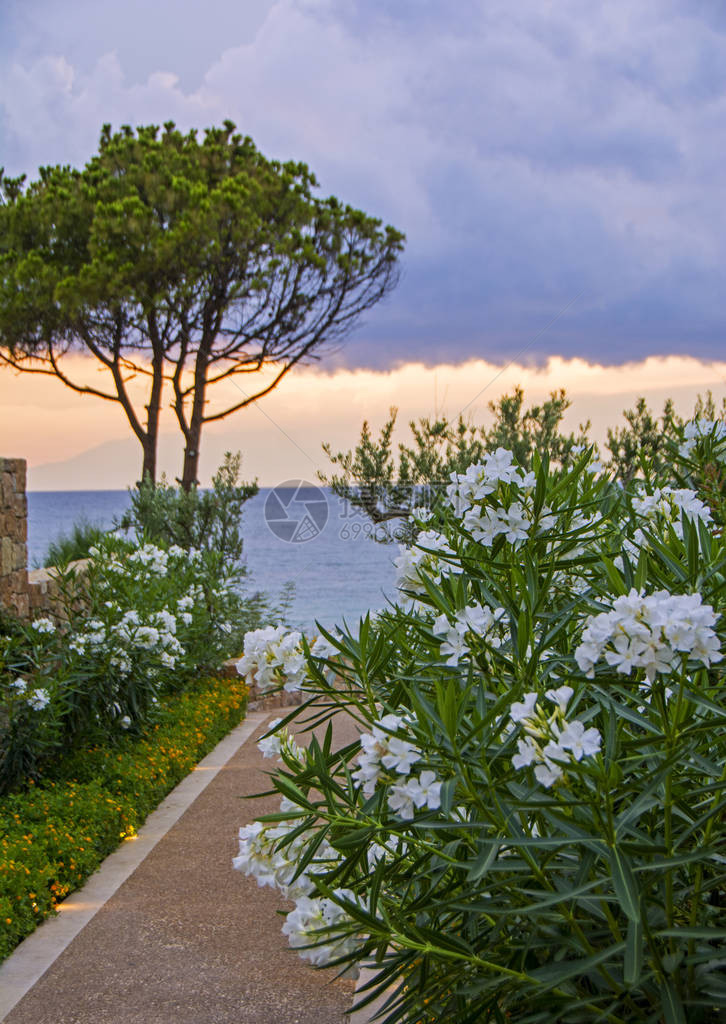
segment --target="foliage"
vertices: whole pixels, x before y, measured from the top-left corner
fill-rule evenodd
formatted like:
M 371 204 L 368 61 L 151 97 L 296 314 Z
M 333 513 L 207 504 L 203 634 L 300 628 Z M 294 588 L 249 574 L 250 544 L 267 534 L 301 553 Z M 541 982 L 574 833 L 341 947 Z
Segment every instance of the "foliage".
M 176 545 L 186 550 L 213 551 L 219 553 L 222 564 L 239 566 L 242 556 L 241 518 L 244 504 L 259 491 L 257 484 L 240 482 L 241 453 L 226 452 L 222 464 L 213 477 L 211 490 L 203 490 L 194 485 L 187 491 L 169 484 L 163 476 L 160 484 L 154 484 L 148 477 L 130 491 L 131 507 L 119 520 L 120 529 L 131 530 L 155 544 Z
M 159 418 L 165 386 L 173 391 L 173 407 L 184 441 L 183 487 L 195 482 L 203 424 L 224 417 L 271 391 L 296 364 L 319 356 L 324 346 L 346 335 L 366 311 L 395 286 L 404 235 L 333 197 L 318 198 L 316 179 L 304 163 L 269 161 L 227 120 L 222 127 L 207 129 L 201 142 L 194 130 L 184 135 L 169 121 L 160 134 L 157 126 L 102 128 L 98 153 L 80 170 L 58 166 L 41 168 L 36 183 L 0 176 L 0 360 L 20 370 L 54 375 L 76 391 L 120 403 L 145 454 L 141 478 L 155 479 Z M 75 381 L 66 355 L 77 348 L 93 354 L 104 371 L 105 386 Z M 243 385 L 229 405 L 211 405 L 213 385 L 242 376 Z M 133 379 L 147 394 L 137 403 L 128 386 Z M 273 370 L 261 383 L 254 375 L 267 366 Z
M 644 397 L 639 397 L 633 410 L 624 410 L 623 414 L 627 422 L 627 427 L 607 428 L 607 447 L 611 454 L 611 465 L 619 478 L 627 482 L 637 474 L 643 461 L 647 462 L 658 475 L 667 472 L 668 451 L 683 423 L 675 414 L 672 399 L 665 402 L 660 422 L 649 409 Z
M 0 960 L 44 919 L 53 914 L 59 901 L 78 888 L 120 841 L 133 836 L 148 814 L 214 745 L 242 719 L 247 688 L 239 681 L 206 678 L 182 695 L 162 700 L 157 721 L 146 738 L 126 736 L 117 743 L 80 750 L 54 765 L 53 776 L 23 792 L 0 798 Z
M 486 453 L 502 446 L 512 450 L 521 464 L 529 468 L 536 453 L 548 452 L 551 459 L 567 464 L 586 442 L 589 423 L 581 426 L 578 435 L 560 433 L 561 420 L 570 403 L 563 390 L 552 392 L 548 400 L 525 410 L 523 389 L 515 388 L 512 394 L 502 396 L 498 403 L 490 402 L 489 407 L 495 418 L 491 427 L 476 427 L 466 422 L 461 415 L 456 421 L 423 419 L 409 423 L 413 441 L 399 444 L 395 455 L 392 438 L 398 411 L 393 409 L 377 440 L 372 437 L 368 423 L 364 421 L 359 442 L 354 451 L 333 453 L 329 443 L 322 446 L 333 465 L 340 467 L 340 473 L 328 477 L 320 473 L 321 480 L 354 508 L 360 508 L 378 528 L 372 535 L 378 541 L 410 540 L 414 533 L 408 517 L 415 508 L 430 508 L 434 506 L 454 473 L 462 472 L 473 462 L 478 462 Z
M 621 481 L 626 482 L 643 475 L 642 465 L 644 461 L 662 482 L 675 486 L 685 486 L 690 481 L 703 495 L 713 514 L 716 523 L 723 525 L 726 520 L 726 474 L 722 462 L 711 453 L 707 442 L 701 446 L 701 458 L 695 462 L 690 462 L 684 470 L 680 462 L 672 460 L 670 452 L 685 430 L 688 434 L 680 448 L 681 461 L 686 458 L 695 438 L 701 434 L 701 425 L 706 424 L 705 434 L 709 434 L 711 425 L 726 422 L 726 398 L 722 400 L 721 409 L 717 408 L 711 391 L 707 391 L 705 396 L 698 395 L 692 417 L 687 425 L 674 413 L 672 400 L 666 401 L 660 423 L 648 407 L 644 398 L 638 398 L 635 408 L 622 412 L 629 426 L 623 428 L 609 429 L 607 445 L 611 455 L 608 467 Z
M 54 567 L 66 565 L 70 562 L 84 559 L 88 557 L 90 548 L 98 544 L 106 532 L 102 526 L 88 521 L 85 517 L 81 517 L 75 522 L 69 534 L 62 533 L 51 542 L 42 561 L 43 567 Z
M 554 467 L 535 456 L 530 473 L 501 448 L 454 478 L 433 518 L 421 523 L 416 543 L 398 556 L 400 603 L 351 633 L 325 634 L 328 649 L 313 651 L 295 637 L 253 634 L 240 669 L 289 682 L 291 669 L 308 700 L 262 742 L 283 764 L 271 778 L 282 799 L 279 812 L 242 829 L 236 866 L 296 900 L 282 929 L 307 960 L 350 968 L 369 963 L 375 972 L 365 997 L 387 994 L 379 1019 L 391 1024 L 488 1021 L 635 1024 L 715 1024 L 726 1011 L 724 821 L 726 810 L 726 711 L 723 703 L 726 629 L 726 540 L 694 486 L 706 464 L 726 463 L 726 426 L 702 421 L 687 426 L 667 455 L 685 484 L 672 488 L 642 459 L 642 477 L 623 487 L 593 467 L 589 450 L 567 467 Z M 360 739 L 336 750 L 330 727 L 340 713 L 354 718 Z M 305 749 L 286 732 L 291 720 L 316 731 Z M 302 644 L 306 670 L 295 663 L 294 649 Z
M 581 424 L 577 435 L 560 432 L 561 421 L 570 403 L 564 390 L 552 392 L 548 401 L 525 410 L 523 390 L 518 388 L 488 406 L 495 419 L 490 427 L 476 426 L 459 417 L 457 421 L 423 419 L 409 424 L 413 441 L 399 444 L 395 453 L 392 439 L 398 413 L 393 408 L 377 439 L 372 436 L 368 423 L 364 421 L 359 442 L 354 451 L 334 453 L 330 444 L 322 445 L 337 473 L 329 477 L 320 473 L 321 480 L 354 509 L 359 509 L 376 527 L 369 535 L 379 542 L 411 541 L 418 530 L 410 515 L 416 509 L 434 509 L 454 473 L 459 473 L 500 447 L 512 451 L 519 464 L 529 470 L 536 454 L 559 466 L 569 466 L 591 442 L 586 435 L 591 424 Z M 678 485 L 678 468 L 671 463 L 669 453 L 685 423 L 675 414 L 672 401 L 667 399 L 660 422 L 641 396 L 633 409 L 623 411 L 627 426 L 608 429 L 606 446 L 610 454 L 606 466 L 615 478 L 626 484 L 641 473 L 644 460 L 665 484 Z M 714 511 L 724 506 L 726 487 L 723 467 L 716 462 L 702 465 L 697 483 L 707 491 Z M 726 420 L 726 398 L 719 412 L 710 391 L 697 398 L 692 421 Z
M 94 738 L 106 742 L 118 740 L 127 732 L 138 736 L 156 721 L 160 696 L 182 690 L 202 673 L 212 671 L 238 650 L 239 634 L 257 624 L 260 604 L 247 601 L 241 593 L 239 573 L 223 564 L 219 552 L 140 544 L 107 534 L 92 552 L 80 576 L 72 566 L 57 571 L 62 595 L 61 625 L 42 617 L 25 626 L 18 622 L 0 641 L 0 793 L 39 778 L 52 767 L 54 757 Z

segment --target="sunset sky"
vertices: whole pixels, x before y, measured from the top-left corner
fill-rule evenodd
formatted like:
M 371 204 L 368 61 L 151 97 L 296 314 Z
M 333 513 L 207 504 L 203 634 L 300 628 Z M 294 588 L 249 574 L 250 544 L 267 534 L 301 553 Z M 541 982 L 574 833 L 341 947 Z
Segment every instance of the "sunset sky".
M 175 122 L 184 129 L 234 120 L 267 156 L 307 161 L 322 189 L 400 228 L 407 236 L 401 283 L 326 363 L 290 376 L 276 394 L 207 432 L 202 470 L 207 474 L 225 447 L 242 448 L 248 473 L 269 484 L 320 468 L 320 440 L 350 445 L 365 416 L 380 425 L 390 404 L 400 405 L 402 419 L 442 411 L 485 420 L 487 402 L 519 383 L 533 402 L 564 385 L 573 399 L 572 424 L 591 417 L 595 437 L 642 393 L 658 407 L 672 393 L 686 413 L 699 390 L 726 395 L 723 286 L 726 246 L 723 158 L 726 145 L 726 9 L 708 0 L 577 2 L 443 0 L 208 0 L 203 4 L 132 0 L 113 6 L 90 0 L 5 0 L 0 8 L 0 166 L 34 178 L 39 164 L 83 164 L 96 149 L 101 125 Z M 125 486 L 138 476 L 136 445 L 118 409 L 68 392 L 60 384 L 0 372 L 0 454 L 28 457 L 33 487 Z M 169 420 L 161 458 L 173 476 L 179 472 L 179 444 Z

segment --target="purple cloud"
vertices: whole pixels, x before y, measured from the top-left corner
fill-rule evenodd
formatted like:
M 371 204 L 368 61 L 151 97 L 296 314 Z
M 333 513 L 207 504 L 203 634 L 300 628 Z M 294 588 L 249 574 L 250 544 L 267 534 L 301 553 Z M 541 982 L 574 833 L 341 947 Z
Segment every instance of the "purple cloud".
M 534 360 L 558 353 L 615 362 L 660 352 L 721 355 L 724 326 L 720 271 L 726 260 L 726 206 L 722 171 L 726 133 L 726 20 L 715 3 L 614 1 L 601 7 L 571 0 L 544 9 L 539 1 L 467 0 L 447 8 L 430 0 L 278 0 L 244 4 L 213 0 L 181 17 L 171 0 L 147 7 L 137 0 L 112 10 L 85 0 L 62 12 L 49 0 L 30 5 L 11 0 L 3 10 L 0 49 L 0 160 L 12 174 L 52 162 L 81 163 L 94 151 L 101 122 L 157 123 L 171 118 L 184 128 L 234 119 L 268 155 L 307 160 L 327 191 L 402 228 L 409 238 L 400 287 L 334 358 L 340 363 L 381 367 L 412 358 L 459 360 L 475 354 L 504 361 L 525 346 Z M 532 339 L 577 295 L 577 301 L 532 345 Z

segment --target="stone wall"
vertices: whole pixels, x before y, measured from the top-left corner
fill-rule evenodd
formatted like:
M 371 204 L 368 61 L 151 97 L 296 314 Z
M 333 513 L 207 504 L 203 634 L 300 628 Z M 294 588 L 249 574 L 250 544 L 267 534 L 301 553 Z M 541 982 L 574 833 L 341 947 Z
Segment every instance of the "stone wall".
M 0 457 L 0 607 L 24 619 L 49 616 L 59 622 L 66 618 L 55 569 L 40 569 L 27 572 L 27 521 L 26 460 Z M 69 564 L 81 581 L 86 560 L 80 560 Z M 83 604 L 82 588 L 78 586 L 78 603 Z
M 0 605 L 24 618 L 29 616 L 29 593 L 27 571 L 27 509 L 26 486 L 26 460 L 0 457 Z

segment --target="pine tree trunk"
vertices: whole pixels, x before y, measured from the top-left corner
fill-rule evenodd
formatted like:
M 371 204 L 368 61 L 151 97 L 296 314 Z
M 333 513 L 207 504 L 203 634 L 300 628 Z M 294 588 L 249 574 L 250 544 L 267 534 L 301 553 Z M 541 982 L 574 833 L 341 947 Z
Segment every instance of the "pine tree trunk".
M 156 474 L 156 460 L 157 456 L 156 447 L 156 438 L 150 439 L 148 433 L 143 442 L 143 461 L 141 481 L 149 480 L 153 484 L 155 484 Z
M 191 427 L 189 433 L 189 439 L 185 447 L 184 453 L 183 472 L 181 483 L 182 488 L 187 492 L 191 490 L 194 485 L 198 484 L 198 474 L 199 446 L 201 430 L 201 423 L 196 431 Z
M 203 423 L 204 395 L 206 380 L 198 377 L 200 382 L 195 390 L 190 421 L 188 427 L 184 432 L 185 440 L 184 459 L 182 477 L 180 482 L 183 489 L 188 492 L 198 483 L 198 469 L 200 450 L 201 435 Z
M 204 420 L 204 410 L 206 398 L 207 370 L 207 356 L 209 343 L 200 345 L 195 364 L 195 378 L 191 413 L 188 426 L 184 431 L 185 443 L 183 471 L 181 481 L 181 487 L 187 492 L 198 483 L 198 469 L 202 428 Z
M 154 485 L 156 481 L 156 472 L 159 423 L 163 385 L 163 374 L 164 350 L 158 339 L 155 315 L 150 316 L 150 333 L 154 342 L 154 352 L 152 361 L 153 373 L 148 405 L 146 406 L 147 418 L 145 435 L 142 441 L 144 456 L 142 475 L 142 481 L 147 479 Z

